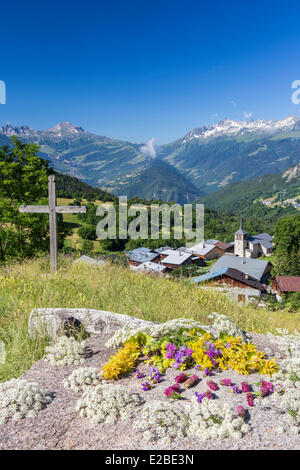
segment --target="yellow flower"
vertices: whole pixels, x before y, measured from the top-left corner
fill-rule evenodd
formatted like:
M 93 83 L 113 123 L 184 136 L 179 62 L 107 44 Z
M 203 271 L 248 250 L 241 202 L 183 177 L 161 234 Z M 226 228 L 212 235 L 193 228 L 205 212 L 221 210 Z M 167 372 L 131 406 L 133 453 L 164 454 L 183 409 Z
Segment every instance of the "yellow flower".
M 102 370 L 102 375 L 104 379 L 118 379 L 122 375 L 131 371 L 132 371 L 135 366 L 137 359 L 141 353 L 138 342 L 133 342 L 127 341 L 123 348 L 118 351 L 115 355 L 111 356 L 109 361 L 103 365 Z

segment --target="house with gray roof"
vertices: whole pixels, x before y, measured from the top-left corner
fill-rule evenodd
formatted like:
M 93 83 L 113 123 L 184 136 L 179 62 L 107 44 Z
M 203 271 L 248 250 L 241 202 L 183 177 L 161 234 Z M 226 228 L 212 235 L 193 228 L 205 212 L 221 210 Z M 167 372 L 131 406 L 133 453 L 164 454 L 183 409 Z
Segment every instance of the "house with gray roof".
M 253 290 L 253 289 L 257 291 L 255 294 L 259 296 L 263 293 L 266 293 L 266 289 L 264 285 L 256 279 L 248 274 L 246 274 L 241 271 L 240 270 L 228 267 L 226 267 L 219 270 L 211 272 L 192 278 L 191 282 L 196 284 L 207 283 L 213 283 L 219 285 L 225 285 L 233 287 L 250 289 Z
M 160 253 L 160 262 L 165 266 L 171 269 L 176 269 L 186 264 L 188 264 L 192 262 L 193 254 L 182 251 L 175 250 L 171 249 L 172 250 L 166 250 Z
M 129 256 L 128 264 L 133 266 L 137 266 L 143 263 L 152 261 L 153 262 L 159 260 L 159 254 L 155 253 L 149 248 L 140 247 L 128 252 L 127 252 Z
M 135 271 L 139 271 L 158 274 L 166 272 L 170 270 L 165 266 L 161 264 L 150 262 L 152 261 L 148 262 L 141 263 L 140 265 L 136 266 L 131 266 L 131 270 L 132 269 Z
M 267 260 L 263 260 L 245 257 L 241 257 L 230 254 L 226 254 L 218 259 L 209 271 L 210 273 L 215 272 L 221 270 L 225 268 L 232 268 L 238 270 L 247 275 L 261 282 L 265 282 L 269 276 L 271 267 L 269 262 Z
M 208 242 L 202 241 L 194 245 L 184 248 L 183 249 L 187 252 L 191 253 L 195 256 L 196 256 L 205 260 L 209 260 L 216 259 L 222 256 L 225 252 L 224 248 L 219 247 L 214 244 L 209 244 Z M 182 251 L 182 248 L 177 249 Z

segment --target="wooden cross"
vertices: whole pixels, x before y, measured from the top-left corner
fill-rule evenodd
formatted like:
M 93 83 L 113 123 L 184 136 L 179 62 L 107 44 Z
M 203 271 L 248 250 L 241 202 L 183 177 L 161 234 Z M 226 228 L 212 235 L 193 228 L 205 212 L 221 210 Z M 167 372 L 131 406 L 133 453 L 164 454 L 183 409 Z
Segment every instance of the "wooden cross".
M 48 197 L 49 205 L 32 205 L 34 206 L 27 205 L 23 205 L 19 207 L 19 212 L 24 213 L 49 213 L 50 244 L 50 263 L 51 271 L 53 272 L 57 270 L 57 232 L 56 217 L 56 213 L 86 213 L 86 206 L 56 206 L 55 176 L 56 175 L 50 175 L 48 178 Z

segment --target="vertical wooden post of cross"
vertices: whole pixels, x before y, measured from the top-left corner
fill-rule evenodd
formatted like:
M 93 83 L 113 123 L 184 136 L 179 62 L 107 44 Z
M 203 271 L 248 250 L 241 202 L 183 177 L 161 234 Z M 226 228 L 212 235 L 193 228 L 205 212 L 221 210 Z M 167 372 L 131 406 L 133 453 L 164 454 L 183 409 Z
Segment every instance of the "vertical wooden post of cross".
M 48 178 L 48 206 L 36 205 L 31 206 L 23 205 L 19 207 L 19 212 L 24 213 L 48 213 L 49 215 L 50 248 L 50 264 L 51 272 L 55 272 L 57 269 L 57 227 L 56 214 L 58 213 L 62 214 L 66 213 L 70 214 L 86 213 L 86 206 L 56 206 L 55 176 L 56 175 L 50 175 Z
M 49 220 L 50 242 L 50 266 L 51 272 L 55 272 L 57 269 L 57 234 L 56 211 L 56 202 L 55 179 L 55 175 L 50 175 L 48 179 L 48 186 L 49 208 Z

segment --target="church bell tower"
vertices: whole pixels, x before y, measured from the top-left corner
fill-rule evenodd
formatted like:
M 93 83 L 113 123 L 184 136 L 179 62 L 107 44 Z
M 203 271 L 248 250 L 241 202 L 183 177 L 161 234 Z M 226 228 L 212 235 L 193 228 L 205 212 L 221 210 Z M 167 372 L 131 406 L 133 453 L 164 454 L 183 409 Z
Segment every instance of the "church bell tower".
M 235 234 L 234 253 L 236 256 L 245 257 L 245 250 L 247 246 L 247 233 L 242 227 L 242 219 L 240 219 L 240 227 L 238 231 Z

